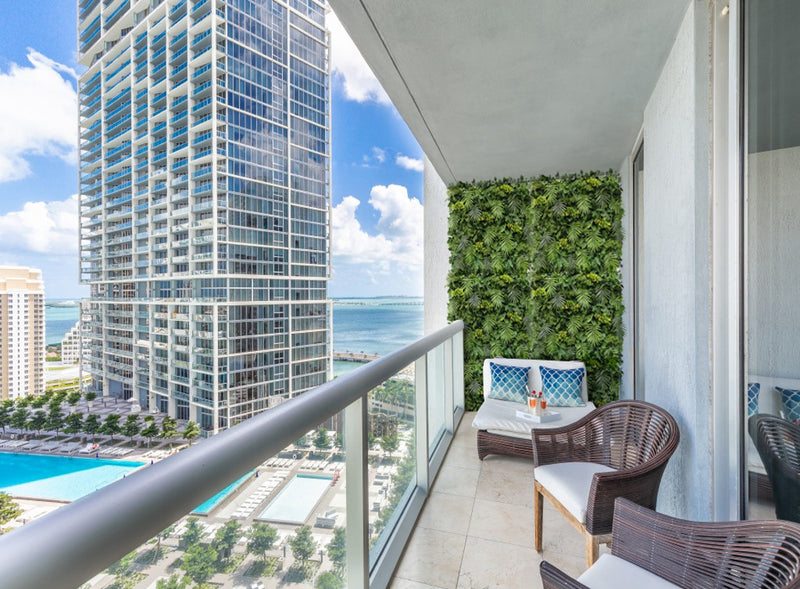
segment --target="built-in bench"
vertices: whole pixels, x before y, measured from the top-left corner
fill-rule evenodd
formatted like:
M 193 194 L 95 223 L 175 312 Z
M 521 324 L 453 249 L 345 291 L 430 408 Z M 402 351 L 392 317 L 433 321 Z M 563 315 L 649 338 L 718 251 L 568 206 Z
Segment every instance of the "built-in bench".
M 563 361 L 503 358 L 492 358 L 484 361 L 483 370 L 483 383 L 484 401 L 477 413 L 472 424 L 478 431 L 477 441 L 479 457 L 482 461 L 487 454 L 500 454 L 533 458 L 531 432 L 532 426 L 546 428 L 560 427 L 577 420 L 595 409 L 594 404 L 588 401 L 587 379 L 585 375 L 582 384 L 582 397 L 586 405 L 581 407 L 551 407 L 560 414 L 560 420 L 535 424 L 516 415 L 516 411 L 527 409 L 524 404 L 490 398 L 492 381 L 490 363 L 528 368 L 528 390 L 542 391 L 542 381 L 540 371 L 542 366 L 561 370 L 583 368 L 585 373 L 585 365 L 579 361 Z

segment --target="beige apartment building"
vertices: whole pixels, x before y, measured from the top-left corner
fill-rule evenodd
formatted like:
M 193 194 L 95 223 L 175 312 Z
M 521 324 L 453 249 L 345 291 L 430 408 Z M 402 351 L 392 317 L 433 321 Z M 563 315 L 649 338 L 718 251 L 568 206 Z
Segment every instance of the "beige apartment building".
M 41 270 L 29 268 L 0 266 L 0 399 L 5 399 L 43 393 L 45 384 L 44 373 L 45 338 L 44 287 Z

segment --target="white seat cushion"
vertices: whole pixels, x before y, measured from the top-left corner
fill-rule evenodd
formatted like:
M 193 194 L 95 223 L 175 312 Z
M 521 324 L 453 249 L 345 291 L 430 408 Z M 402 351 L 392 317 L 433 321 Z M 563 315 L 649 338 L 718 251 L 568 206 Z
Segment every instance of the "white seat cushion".
M 566 462 L 541 466 L 534 468 L 534 478 L 551 494 L 581 523 L 585 523 L 588 499 L 594 473 L 612 472 L 616 469 L 600 464 L 585 462 Z
M 516 417 L 516 411 L 526 409 L 525 404 L 486 398 L 476 414 L 472 426 L 478 429 L 509 436 L 530 439 L 532 427 L 538 428 L 546 428 L 561 427 L 575 421 L 594 410 L 595 406 L 590 402 L 583 407 L 560 407 L 552 409 L 561 415 L 561 419 L 555 421 L 535 424 Z
M 579 582 L 593 589 L 618 589 L 624 587 L 634 587 L 638 589 L 673 589 L 679 587 L 652 573 L 625 560 L 610 554 L 603 554 L 595 563 L 578 578 Z

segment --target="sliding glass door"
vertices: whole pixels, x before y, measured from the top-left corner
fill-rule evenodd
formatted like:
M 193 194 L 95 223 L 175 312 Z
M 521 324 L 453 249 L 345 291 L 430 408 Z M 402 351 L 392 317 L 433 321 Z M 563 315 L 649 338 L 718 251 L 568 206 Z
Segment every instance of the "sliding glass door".
M 769 436 L 757 434 L 756 427 L 789 428 L 772 439 L 772 445 L 790 442 L 800 429 L 800 356 L 800 295 L 800 134 L 800 2 L 793 0 L 747 0 L 744 4 L 744 126 L 743 151 L 744 225 L 745 380 L 742 400 L 745 414 L 745 473 L 749 484 L 748 515 L 754 519 L 775 518 L 777 509 L 784 515 L 799 511 L 800 494 L 786 494 L 788 482 L 773 472 L 763 457 Z M 799 469 L 788 458 L 781 458 L 794 472 Z M 757 416 L 771 416 L 781 421 L 759 420 Z

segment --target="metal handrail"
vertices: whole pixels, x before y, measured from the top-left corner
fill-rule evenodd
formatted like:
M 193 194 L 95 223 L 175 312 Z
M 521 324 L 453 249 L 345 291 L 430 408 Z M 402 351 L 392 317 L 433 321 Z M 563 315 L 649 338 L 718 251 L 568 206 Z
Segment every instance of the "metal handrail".
M 80 585 L 154 536 L 226 486 L 283 449 L 304 434 L 368 393 L 374 388 L 463 329 L 463 322 L 459 320 L 415 342 L 224 431 L 217 435 L 65 506 L 0 538 L 0 577 L 3 587 L 9 589 L 72 588 Z

